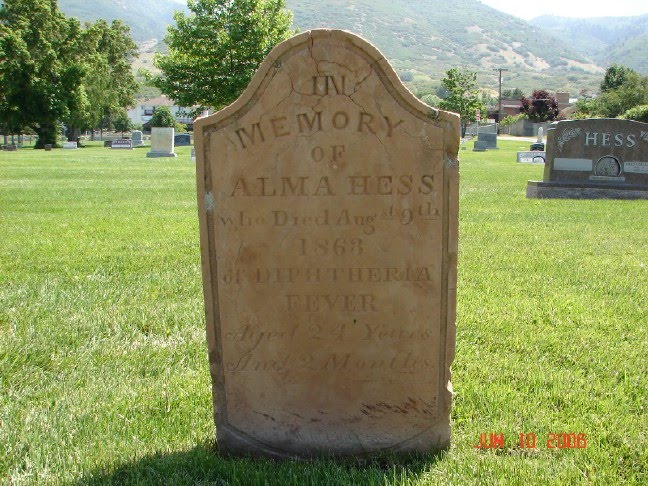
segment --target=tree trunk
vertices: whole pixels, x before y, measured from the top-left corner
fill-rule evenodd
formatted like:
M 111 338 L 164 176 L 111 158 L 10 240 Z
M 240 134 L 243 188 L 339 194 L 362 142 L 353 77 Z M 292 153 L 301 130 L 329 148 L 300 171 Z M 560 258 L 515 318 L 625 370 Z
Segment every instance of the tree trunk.
M 76 142 L 80 138 L 81 132 L 82 131 L 76 128 L 69 128 L 67 131 L 67 137 L 68 141 L 72 142 Z
M 46 144 L 51 144 L 53 148 L 57 146 L 57 138 L 58 128 L 55 123 L 43 123 L 37 127 L 33 127 L 38 137 L 36 144 L 34 148 L 37 149 L 43 149 Z

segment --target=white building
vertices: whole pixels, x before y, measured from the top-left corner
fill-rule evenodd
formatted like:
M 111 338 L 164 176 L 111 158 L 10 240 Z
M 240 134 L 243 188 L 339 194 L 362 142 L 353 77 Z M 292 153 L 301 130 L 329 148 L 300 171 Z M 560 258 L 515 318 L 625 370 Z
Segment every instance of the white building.
M 189 114 L 191 109 L 176 105 L 174 101 L 163 95 L 150 99 L 138 100 L 138 103 L 127 111 L 129 117 L 133 124 L 145 124 L 150 120 L 156 108 L 163 106 L 167 106 L 174 117 L 175 117 L 177 122 L 184 124 L 188 124 L 193 122 L 193 118 Z

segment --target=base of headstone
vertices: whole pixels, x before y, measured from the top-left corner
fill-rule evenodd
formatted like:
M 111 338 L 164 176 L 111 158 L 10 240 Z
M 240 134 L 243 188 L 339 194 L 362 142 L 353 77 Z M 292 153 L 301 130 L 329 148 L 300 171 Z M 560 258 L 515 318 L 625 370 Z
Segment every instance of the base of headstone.
M 163 152 L 153 152 L 151 151 L 147 153 L 147 157 L 151 158 L 170 157 L 177 157 L 177 154 L 172 152 L 171 153 Z
M 132 140 L 132 146 L 135 147 L 143 146 L 144 144 L 142 140 Z
M 638 185 L 628 185 L 624 187 L 617 184 L 596 184 L 566 183 L 535 181 L 528 181 L 526 193 L 526 198 L 551 199 L 622 199 L 627 200 L 648 199 L 648 186 Z

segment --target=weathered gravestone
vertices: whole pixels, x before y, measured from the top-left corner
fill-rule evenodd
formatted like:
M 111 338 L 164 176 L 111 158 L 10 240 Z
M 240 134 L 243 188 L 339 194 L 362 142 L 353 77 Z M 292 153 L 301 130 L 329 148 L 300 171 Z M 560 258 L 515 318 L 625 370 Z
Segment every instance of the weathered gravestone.
M 174 137 L 174 144 L 177 146 L 189 146 L 191 145 L 191 141 L 190 134 L 186 133 L 182 133 L 184 134 L 176 134 Z
M 586 120 L 563 121 L 553 124 L 548 131 L 546 159 L 543 181 L 529 181 L 527 187 L 527 198 L 591 198 L 648 199 L 648 124 L 628 120 L 614 119 L 584 119 Z
M 63 143 L 63 149 L 78 149 L 78 145 L 76 141 L 72 142 L 73 141 L 67 141 Z
M 136 147 L 144 145 L 143 144 L 143 136 L 142 132 L 138 130 L 135 130 L 131 132 L 132 147 Z
M 473 151 L 484 152 L 488 150 L 487 143 L 483 141 L 475 141 L 473 147 Z
M 483 146 L 487 149 L 497 149 L 497 125 L 487 125 L 479 128 L 478 135 L 478 142 L 482 142 Z
M 174 127 L 152 127 L 151 132 L 151 147 L 149 152 L 147 152 L 147 157 L 175 157 L 178 155 L 174 153 Z
M 208 341 L 219 450 L 228 453 L 250 453 L 278 457 L 363 454 L 381 451 L 428 451 L 449 446 L 451 391 L 449 366 L 454 357 L 457 247 L 459 121 L 456 115 L 435 110 L 418 101 L 402 84 L 383 56 L 364 40 L 344 31 L 314 30 L 285 41 L 271 52 L 242 96 L 226 109 L 195 122 L 200 229 Z
M 131 139 L 118 139 L 113 141 L 112 140 L 111 148 L 114 149 L 131 149 L 133 148 Z

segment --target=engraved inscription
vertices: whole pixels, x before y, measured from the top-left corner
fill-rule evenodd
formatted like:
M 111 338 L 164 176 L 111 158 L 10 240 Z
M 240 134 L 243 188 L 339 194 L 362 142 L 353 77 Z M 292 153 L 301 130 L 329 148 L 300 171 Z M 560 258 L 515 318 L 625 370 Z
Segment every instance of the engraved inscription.
M 235 129 L 234 132 L 241 148 L 246 149 L 252 146 L 291 135 L 311 135 L 318 132 L 326 132 L 346 130 L 377 135 L 393 136 L 397 128 L 403 126 L 404 120 L 398 119 L 385 115 L 378 115 L 359 110 L 351 112 L 343 110 L 338 110 L 331 112 L 318 111 L 308 112 L 300 112 L 293 116 L 283 115 L 274 115 L 249 125 Z

